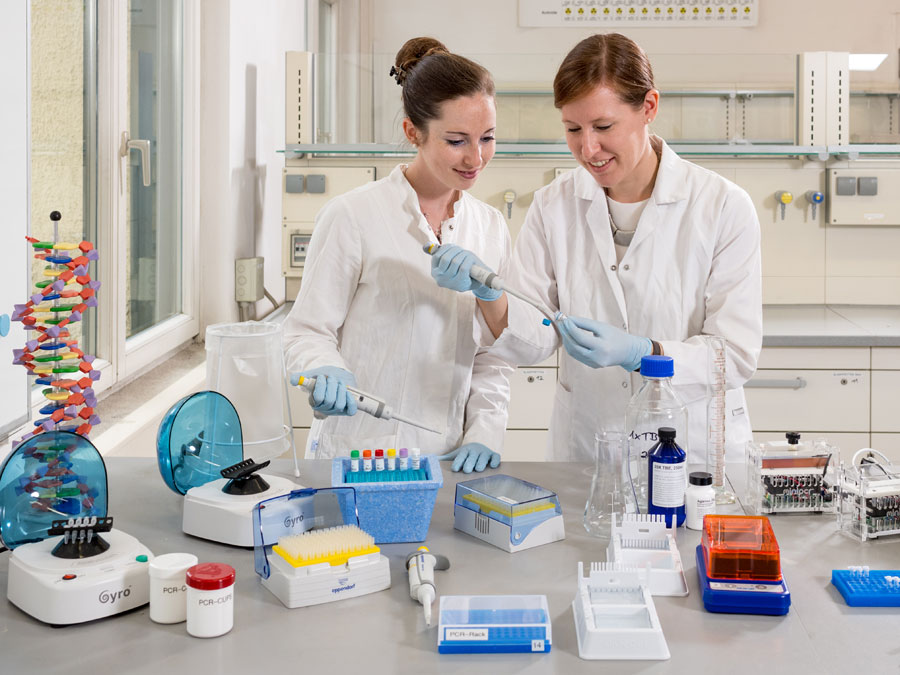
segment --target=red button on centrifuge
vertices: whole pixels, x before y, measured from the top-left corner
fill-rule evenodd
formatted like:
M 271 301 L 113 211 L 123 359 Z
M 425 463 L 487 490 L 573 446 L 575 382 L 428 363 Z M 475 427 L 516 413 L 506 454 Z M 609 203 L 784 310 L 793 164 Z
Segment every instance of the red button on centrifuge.
M 70 580 L 75 579 L 77 575 L 73 574 L 69 573 L 71 574 L 67 574 L 63 575 L 62 579 L 65 580 Z

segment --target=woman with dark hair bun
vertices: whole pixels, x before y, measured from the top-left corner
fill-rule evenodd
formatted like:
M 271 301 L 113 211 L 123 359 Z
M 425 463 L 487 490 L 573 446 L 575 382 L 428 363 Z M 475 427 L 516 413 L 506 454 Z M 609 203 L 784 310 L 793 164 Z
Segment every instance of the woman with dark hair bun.
M 568 147 L 580 166 L 536 192 L 505 277 L 511 286 L 559 312 L 555 330 L 541 325 L 541 317 L 532 307 L 504 294 L 480 308 L 496 340 L 490 351 L 513 364 L 539 363 L 563 345 L 547 453 L 549 459 L 592 459 L 596 431 L 624 428 L 626 405 L 641 380 L 636 376 L 644 356 L 661 353 L 674 358 L 674 386 L 688 407 L 688 438 L 679 440 L 693 462 L 704 462 L 706 446 L 707 335 L 721 336 L 726 340 L 727 406 L 726 447 L 730 457 L 739 457 L 752 434 L 742 387 L 755 371 L 762 338 L 760 229 L 756 212 L 747 192 L 725 178 L 680 158 L 648 128 L 660 110 L 650 61 L 639 45 L 616 33 L 587 37 L 564 58 L 553 83 L 555 106 L 561 111 Z M 433 267 L 432 275 L 440 285 L 453 288 L 458 269 Z
M 444 452 L 442 459 L 453 460 L 452 470 L 469 472 L 499 466 L 509 398 L 509 366 L 480 347 L 488 328 L 476 320 L 476 304 L 497 298 L 495 290 L 470 283 L 475 295 L 464 296 L 436 286 L 429 277 L 431 261 L 422 246 L 442 243 L 442 251 L 465 250 L 494 268 L 505 268 L 511 253 L 509 233 L 502 214 L 467 193 L 494 154 L 495 105 L 493 80 L 487 70 L 430 38 L 414 38 L 402 46 L 389 73 L 402 88 L 404 136 L 418 151 L 411 164 L 398 166 L 386 177 L 333 199 L 318 213 L 298 298 L 285 323 L 286 356 L 293 384 L 300 374 L 317 378 L 310 402 L 316 413 L 307 448 L 307 457 L 327 458 L 350 453 L 350 449 L 420 447 L 423 452 Z M 359 414 L 346 386 L 355 386 L 383 397 L 403 415 L 441 431 L 440 436 L 414 427 Z

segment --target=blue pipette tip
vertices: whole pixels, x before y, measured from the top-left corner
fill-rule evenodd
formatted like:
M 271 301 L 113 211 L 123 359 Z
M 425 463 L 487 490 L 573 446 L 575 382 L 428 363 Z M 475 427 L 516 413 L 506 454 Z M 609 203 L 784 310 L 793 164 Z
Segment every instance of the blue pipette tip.
M 550 326 L 551 324 L 551 322 L 549 318 L 543 318 L 542 320 L 542 324 L 545 326 Z

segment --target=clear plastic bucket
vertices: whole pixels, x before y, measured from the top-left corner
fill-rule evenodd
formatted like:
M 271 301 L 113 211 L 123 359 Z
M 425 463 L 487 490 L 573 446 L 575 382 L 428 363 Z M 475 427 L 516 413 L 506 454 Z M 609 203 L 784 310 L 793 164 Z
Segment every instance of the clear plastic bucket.
M 274 458 L 293 450 L 292 426 L 288 399 L 281 326 L 275 323 L 249 321 L 251 322 L 217 324 L 209 326 L 206 331 L 207 369 L 207 388 L 225 395 L 235 406 L 241 422 L 244 450 L 243 456 L 259 462 Z

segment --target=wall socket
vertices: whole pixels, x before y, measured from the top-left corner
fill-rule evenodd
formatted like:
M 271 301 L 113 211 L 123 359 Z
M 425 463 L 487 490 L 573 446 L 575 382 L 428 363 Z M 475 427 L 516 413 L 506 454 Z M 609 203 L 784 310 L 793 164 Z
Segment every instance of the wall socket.
M 255 302 L 261 300 L 264 296 L 264 259 L 260 257 L 235 259 L 235 302 Z

